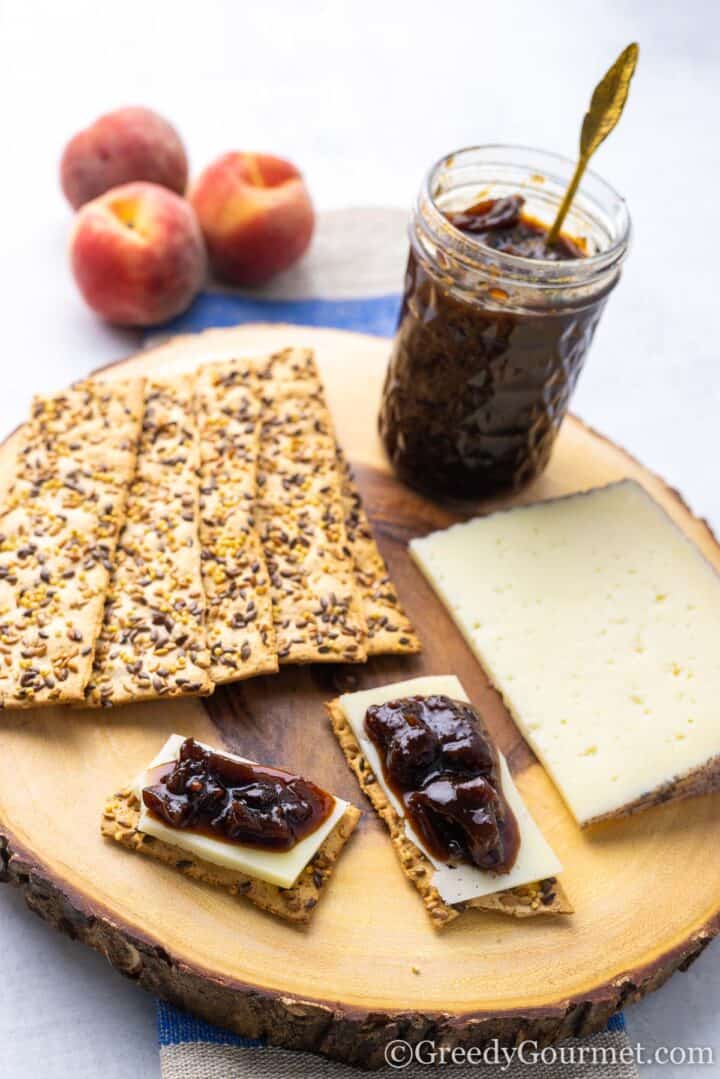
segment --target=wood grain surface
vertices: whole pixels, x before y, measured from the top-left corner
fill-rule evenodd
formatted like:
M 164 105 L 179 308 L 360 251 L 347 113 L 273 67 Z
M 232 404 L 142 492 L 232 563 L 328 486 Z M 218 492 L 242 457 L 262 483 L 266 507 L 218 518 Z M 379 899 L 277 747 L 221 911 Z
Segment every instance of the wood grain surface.
M 266 353 L 291 344 L 315 347 L 339 434 L 355 470 L 378 540 L 402 599 L 425 644 L 422 656 L 375 658 L 362 667 L 285 668 L 280 674 L 224 687 L 206 701 L 180 700 L 86 712 L 56 709 L 0 714 L 0 877 L 22 887 L 29 907 L 60 929 L 102 951 L 115 967 L 150 991 L 237 1032 L 369 1067 L 380 1065 L 387 1040 L 433 1038 L 444 1044 L 479 1045 L 496 1036 L 509 1044 L 530 1036 L 546 1042 L 599 1029 L 625 1001 L 644 995 L 692 960 L 720 928 L 720 814 L 716 795 L 658 808 L 581 834 L 447 615 L 406 553 L 407 540 L 487 508 L 548 498 L 633 476 L 657 498 L 718 569 L 720 549 L 706 524 L 693 517 L 678 495 L 619 448 L 571 417 L 565 422 L 546 475 L 516 497 L 475 506 L 435 505 L 396 482 L 388 472 L 376 435 L 376 413 L 389 342 L 334 330 L 253 325 L 174 340 L 100 372 L 101 377 L 184 371 L 208 360 Z M 417 896 L 400 872 L 384 829 L 369 810 L 328 727 L 321 702 L 340 691 L 430 673 L 457 673 L 508 758 L 519 788 L 565 866 L 562 880 L 577 910 L 574 917 L 517 921 L 497 915 L 467 914 L 441 934 L 433 930 Z M 140 771 L 171 732 L 191 735 L 306 774 L 366 810 L 309 928 L 300 930 L 101 839 L 98 824 L 105 797 Z M 12 435 L 0 449 L 0 479 L 6 483 L 12 473 L 17 437 Z

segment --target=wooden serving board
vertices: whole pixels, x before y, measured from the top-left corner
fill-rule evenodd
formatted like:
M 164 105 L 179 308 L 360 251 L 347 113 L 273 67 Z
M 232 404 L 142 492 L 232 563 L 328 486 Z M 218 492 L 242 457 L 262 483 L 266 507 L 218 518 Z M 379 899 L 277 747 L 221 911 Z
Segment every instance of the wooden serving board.
M 99 712 L 44 710 L 0 714 L 0 876 L 23 888 L 28 905 L 58 928 L 104 952 L 115 967 L 154 993 L 236 1032 L 368 1066 L 380 1064 L 385 1043 L 396 1036 L 472 1046 L 496 1036 L 510 1042 L 529 1036 L 544 1042 L 595 1031 L 625 1002 L 643 995 L 690 962 L 720 929 L 720 801 L 710 796 L 655 809 L 581 834 L 443 609 L 406 553 L 407 540 L 491 504 L 457 510 L 438 506 L 401 486 L 389 473 L 376 436 L 376 416 L 388 341 L 337 331 L 285 326 L 249 326 L 174 340 L 103 371 L 103 377 L 179 372 L 211 359 L 265 353 L 291 344 L 315 347 L 342 443 L 352 460 L 379 541 L 404 604 L 425 642 L 422 657 L 375 659 L 363 667 L 284 668 L 279 675 L 225 687 L 207 701 L 160 702 Z M 419 897 L 401 873 L 386 833 L 363 798 L 330 731 L 321 703 L 338 691 L 420 675 L 456 672 L 508 757 L 519 787 L 565 867 L 563 882 L 577 909 L 573 917 L 520 920 L 479 913 L 465 915 L 441 934 L 432 929 Z M 300 930 L 100 838 L 99 820 L 105 797 L 138 773 L 171 732 L 191 735 L 306 774 L 366 810 L 308 930 Z M 719 569 L 720 550 L 707 525 L 693 517 L 679 496 L 619 448 L 571 418 L 565 423 L 547 473 L 528 490 L 497 505 L 539 500 L 632 476 L 644 484 Z M 0 449 L 0 478 L 11 476 L 17 442 L 14 435 Z

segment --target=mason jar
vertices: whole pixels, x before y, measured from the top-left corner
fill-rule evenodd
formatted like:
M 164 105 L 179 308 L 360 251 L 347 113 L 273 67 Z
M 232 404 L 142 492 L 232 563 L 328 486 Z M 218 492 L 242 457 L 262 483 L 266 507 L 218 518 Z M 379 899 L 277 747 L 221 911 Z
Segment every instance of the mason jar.
M 465 210 L 479 201 L 518 195 L 525 199 L 523 214 L 549 229 L 572 175 L 576 162 L 561 156 L 528 148 L 496 145 L 468 148 L 449 155 L 433 166 L 422 185 L 409 228 L 410 249 L 398 328 L 385 381 L 379 421 L 381 436 L 394 470 L 406 483 L 436 495 L 475 497 L 526 484 L 544 469 L 609 294 L 617 283 L 630 241 L 630 218 L 623 198 L 596 174 L 587 171 L 561 231 L 581 249 L 584 257 L 562 259 L 530 258 L 495 249 L 451 224 L 444 214 Z

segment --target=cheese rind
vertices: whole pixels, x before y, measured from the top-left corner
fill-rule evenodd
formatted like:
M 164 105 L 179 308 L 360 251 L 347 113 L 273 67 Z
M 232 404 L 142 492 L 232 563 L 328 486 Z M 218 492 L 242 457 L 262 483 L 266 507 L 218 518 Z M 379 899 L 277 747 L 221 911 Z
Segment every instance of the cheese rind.
M 479 518 L 411 542 L 411 553 L 443 601 L 580 824 L 626 813 L 671 795 L 710 789 L 720 768 L 720 727 L 716 718 L 720 690 L 720 582 L 716 572 L 684 534 L 638 484 L 628 481 L 582 494 Z M 690 773 L 698 773 L 694 784 L 678 782 Z
M 422 852 L 435 868 L 433 884 L 445 903 L 454 904 L 556 876 L 561 871 L 562 866 L 537 826 L 516 787 L 503 755 L 499 754 L 504 795 L 518 822 L 521 840 L 517 858 L 510 872 L 499 876 L 468 865 L 460 865 L 450 868 L 432 856 L 406 820 L 405 827 L 408 837 Z M 469 701 L 465 691 L 456 676 L 429 676 L 340 696 L 339 702 L 356 739 L 377 780 L 397 814 L 405 819 L 404 806 L 385 781 L 379 755 L 374 745 L 365 732 L 364 722 L 367 709 L 371 706 L 410 696 L 444 695 L 456 700 Z
M 169 827 L 150 814 L 142 801 L 142 788 L 147 785 L 147 772 L 157 766 L 177 760 L 180 747 L 185 740 L 184 736 L 173 733 L 145 772 L 136 779 L 136 788 L 141 807 L 138 830 L 188 852 L 203 860 L 284 888 L 292 887 L 307 864 L 345 813 L 349 803 L 334 797 L 334 808 L 326 820 L 313 832 L 287 851 L 269 851 L 238 843 L 230 843 L 188 831 Z M 242 761 L 247 759 L 223 751 L 223 755 L 233 760 Z

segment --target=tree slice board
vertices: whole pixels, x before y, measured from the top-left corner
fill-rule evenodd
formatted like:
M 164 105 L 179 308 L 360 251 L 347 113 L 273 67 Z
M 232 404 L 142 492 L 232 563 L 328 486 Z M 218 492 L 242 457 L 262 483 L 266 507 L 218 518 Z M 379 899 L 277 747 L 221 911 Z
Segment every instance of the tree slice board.
M 720 802 L 712 795 L 666 806 L 581 834 L 434 594 L 406 555 L 408 539 L 488 507 L 438 506 L 402 486 L 390 475 L 376 436 L 376 414 L 389 345 L 385 339 L 304 327 L 252 325 L 173 340 L 103 371 L 102 377 L 180 372 L 210 359 L 262 354 L 288 345 L 315 347 L 342 442 L 356 469 L 360 486 L 399 593 L 425 644 L 421 657 L 377 658 L 361 668 L 284 668 L 280 674 L 223 688 L 207 701 L 158 702 L 99 712 L 43 710 L 0 715 L 0 876 L 23 888 L 28 905 L 55 926 L 105 953 L 114 966 L 152 992 L 233 1031 L 366 1066 L 381 1064 L 384 1044 L 395 1036 L 471 1046 L 491 1038 L 552 1040 L 594 1032 L 623 1004 L 654 989 L 676 970 L 686 967 L 720 929 Z M 467 914 L 440 934 L 433 930 L 414 888 L 403 878 L 386 833 L 359 792 L 326 721 L 321 703 L 339 691 L 430 673 L 457 673 L 507 755 L 520 789 L 566 868 L 562 878 L 577 910 L 572 918 L 518 920 L 478 913 Z M 137 773 L 173 730 L 223 745 L 259 760 L 300 770 L 366 810 L 309 928 L 300 930 L 100 838 L 98 824 L 105 797 Z M 693 517 L 679 496 L 618 447 L 571 417 L 564 424 L 548 470 L 531 488 L 494 506 L 544 499 L 632 476 L 647 487 L 718 569 L 720 550 L 707 525 Z M 17 436 L 0 447 L 0 479 L 11 477 Z

